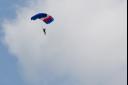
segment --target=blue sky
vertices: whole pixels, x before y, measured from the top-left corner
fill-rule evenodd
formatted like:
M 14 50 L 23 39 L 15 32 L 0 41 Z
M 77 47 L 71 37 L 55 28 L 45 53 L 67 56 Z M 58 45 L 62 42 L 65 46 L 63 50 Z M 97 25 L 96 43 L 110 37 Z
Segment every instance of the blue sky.
M 7 46 L 2 43 L 2 41 L 4 33 L 2 33 L 2 28 L 0 23 L 0 31 L 1 29 L 0 34 L 0 85 L 23 85 L 23 83 L 22 79 L 18 70 L 17 61 L 17 59 L 12 55 L 8 52 L 8 50 Z M 0 0 L 0 22 L 3 22 L 4 19 L 9 19 L 7 20 L 15 18 L 16 14 L 15 13 L 17 4 L 18 6 L 22 6 L 26 0 Z
M 1 6 L 0 11 L 0 20 L 2 20 L 4 18 L 14 18 L 16 15 L 15 16 L 16 6 L 23 6 L 21 5 L 25 4 L 25 0 L 0 0 L 0 8 Z M 9 14 L 8 15 L 8 13 L 9 13 Z

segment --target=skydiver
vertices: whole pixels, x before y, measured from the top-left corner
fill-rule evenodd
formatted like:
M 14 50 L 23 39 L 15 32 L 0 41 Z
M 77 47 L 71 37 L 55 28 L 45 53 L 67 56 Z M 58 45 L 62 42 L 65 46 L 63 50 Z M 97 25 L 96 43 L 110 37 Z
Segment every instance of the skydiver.
M 46 36 L 46 30 L 47 29 L 43 28 L 43 31 Z

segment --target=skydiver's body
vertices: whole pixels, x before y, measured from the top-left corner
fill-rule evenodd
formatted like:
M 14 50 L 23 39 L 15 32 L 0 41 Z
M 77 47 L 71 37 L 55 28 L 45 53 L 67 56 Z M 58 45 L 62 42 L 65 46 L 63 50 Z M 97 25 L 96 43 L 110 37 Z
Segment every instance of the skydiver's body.
M 43 28 L 43 31 L 46 36 L 46 30 L 47 29 Z

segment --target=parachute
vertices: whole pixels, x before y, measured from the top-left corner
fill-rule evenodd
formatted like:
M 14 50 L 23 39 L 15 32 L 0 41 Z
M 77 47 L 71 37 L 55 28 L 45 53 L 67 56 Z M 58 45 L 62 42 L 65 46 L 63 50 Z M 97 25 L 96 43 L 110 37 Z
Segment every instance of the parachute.
M 54 20 L 55 19 L 51 16 L 45 13 L 39 13 L 31 17 L 31 20 L 35 20 L 39 19 L 43 21 L 44 23 L 49 24 L 53 22 Z M 43 28 L 43 31 L 46 36 L 46 30 L 47 29 Z
M 35 20 L 39 19 L 46 23 L 47 24 L 49 24 L 53 22 L 54 20 L 55 19 L 51 16 L 45 13 L 39 13 L 31 17 L 31 20 Z

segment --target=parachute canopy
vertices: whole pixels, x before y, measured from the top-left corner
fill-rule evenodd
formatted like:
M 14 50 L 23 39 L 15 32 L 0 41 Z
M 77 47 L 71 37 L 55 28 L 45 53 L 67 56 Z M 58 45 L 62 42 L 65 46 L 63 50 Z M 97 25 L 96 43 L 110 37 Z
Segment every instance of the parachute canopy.
M 49 24 L 54 21 L 54 18 L 51 16 L 45 13 L 39 13 L 31 17 L 31 20 L 35 20 L 40 19 L 41 20 L 47 24 Z

